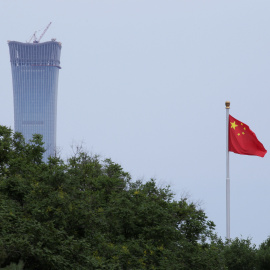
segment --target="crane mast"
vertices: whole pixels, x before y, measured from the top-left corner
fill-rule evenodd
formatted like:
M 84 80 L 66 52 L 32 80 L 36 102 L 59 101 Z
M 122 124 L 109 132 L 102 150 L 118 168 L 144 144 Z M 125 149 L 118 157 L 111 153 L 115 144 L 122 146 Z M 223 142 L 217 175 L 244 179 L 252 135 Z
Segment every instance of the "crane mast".
M 50 26 L 52 22 L 50 22 L 43 32 L 40 37 L 37 41 L 38 44 L 42 38 Z
M 35 31 L 34 34 L 33 34 L 28 42 L 29 44 L 33 39 L 36 40 L 36 35 L 37 31 Z

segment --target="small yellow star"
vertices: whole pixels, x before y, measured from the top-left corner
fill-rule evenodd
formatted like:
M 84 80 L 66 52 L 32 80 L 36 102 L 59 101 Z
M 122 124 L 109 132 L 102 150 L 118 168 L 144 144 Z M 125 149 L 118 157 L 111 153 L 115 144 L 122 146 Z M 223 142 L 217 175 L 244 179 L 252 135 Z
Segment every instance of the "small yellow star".
M 238 125 L 237 126 L 235 122 L 231 122 L 231 129 L 232 127 L 235 131 L 235 129 Z
M 236 134 L 239 136 L 240 136 L 240 133 Z
M 245 130 L 246 130 L 245 126 L 244 129 Z
M 243 123 L 240 124 L 243 125 Z
M 243 135 L 246 133 L 242 132 Z

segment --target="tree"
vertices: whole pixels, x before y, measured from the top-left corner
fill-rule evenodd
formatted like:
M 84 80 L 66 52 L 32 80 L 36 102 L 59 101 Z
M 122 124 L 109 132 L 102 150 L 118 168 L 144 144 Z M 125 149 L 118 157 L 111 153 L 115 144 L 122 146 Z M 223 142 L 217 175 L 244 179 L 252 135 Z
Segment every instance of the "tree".
M 270 269 L 270 237 L 268 237 L 259 247 L 257 254 L 258 270 Z
M 257 269 L 257 262 L 256 258 L 257 252 L 256 245 L 252 244 L 250 239 L 241 239 L 237 237 L 236 238 L 232 240 L 228 240 L 224 243 L 224 247 L 223 252 L 228 269 L 233 270 L 244 270 Z
M 108 159 L 101 161 L 99 157 L 90 155 L 80 150 L 65 162 L 59 157 L 50 158 L 45 164 L 41 159 L 44 152 L 41 135 L 34 135 L 30 142 L 26 143 L 21 134 L 12 132 L 9 128 L 0 126 L 0 266 L 5 267 L 13 263 L 17 263 L 21 260 L 25 265 L 25 269 L 64 269 L 193 269 L 216 269 L 208 267 L 214 264 L 217 268 L 223 263 L 218 254 L 218 249 L 212 248 L 214 223 L 208 220 L 203 210 L 184 199 L 176 202 L 169 187 L 162 188 L 158 187 L 153 179 L 144 183 L 140 181 L 133 182 L 129 174 L 123 170 L 121 166 Z

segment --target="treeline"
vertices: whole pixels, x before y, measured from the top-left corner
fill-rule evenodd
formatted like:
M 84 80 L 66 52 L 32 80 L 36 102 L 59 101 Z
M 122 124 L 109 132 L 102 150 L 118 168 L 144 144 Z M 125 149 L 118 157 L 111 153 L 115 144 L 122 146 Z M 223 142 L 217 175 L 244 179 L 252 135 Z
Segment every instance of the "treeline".
M 184 270 L 197 269 L 270 269 L 270 238 L 256 248 L 249 239 L 235 239 L 231 241 L 224 241 L 215 235 L 213 222 L 209 220 L 203 210 L 184 198 L 177 202 L 169 188 L 159 188 L 153 179 L 146 182 L 134 181 L 120 166 L 109 159 L 102 161 L 96 156 L 91 156 L 79 149 L 74 155 L 65 162 L 59 157 L 50 158 L 46 164 L 41 160 L 44 152 L 41 135 L 34 135 L 31 143 L 26 143 L 21 134 L 12 132 L 9 128 L 0 125 L 0 269 L 52 270 L 117 269 L 131 270 L 144 269 Z

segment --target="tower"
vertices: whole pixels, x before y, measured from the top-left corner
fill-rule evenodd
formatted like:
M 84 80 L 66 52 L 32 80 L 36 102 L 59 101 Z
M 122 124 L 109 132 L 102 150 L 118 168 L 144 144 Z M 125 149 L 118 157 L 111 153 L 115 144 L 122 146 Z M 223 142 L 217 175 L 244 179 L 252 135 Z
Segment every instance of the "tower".
M 58 84 L 58 79 L 60 64 L 61 43 L 52 38 L 52 41 L 40 43 L 37 40 L 32 43 L 24 43 L 13 41 L 8 42 L 10 54 L 13 86 L 14 110 L 14 128 L 16 132 L 21 132 L 27 141 L 32 138 L 32 134 L 41 134 L 43 137 L 45 151 L 44 156 L 44 160 L 55 153 L 56 143 L 57 100 Z

